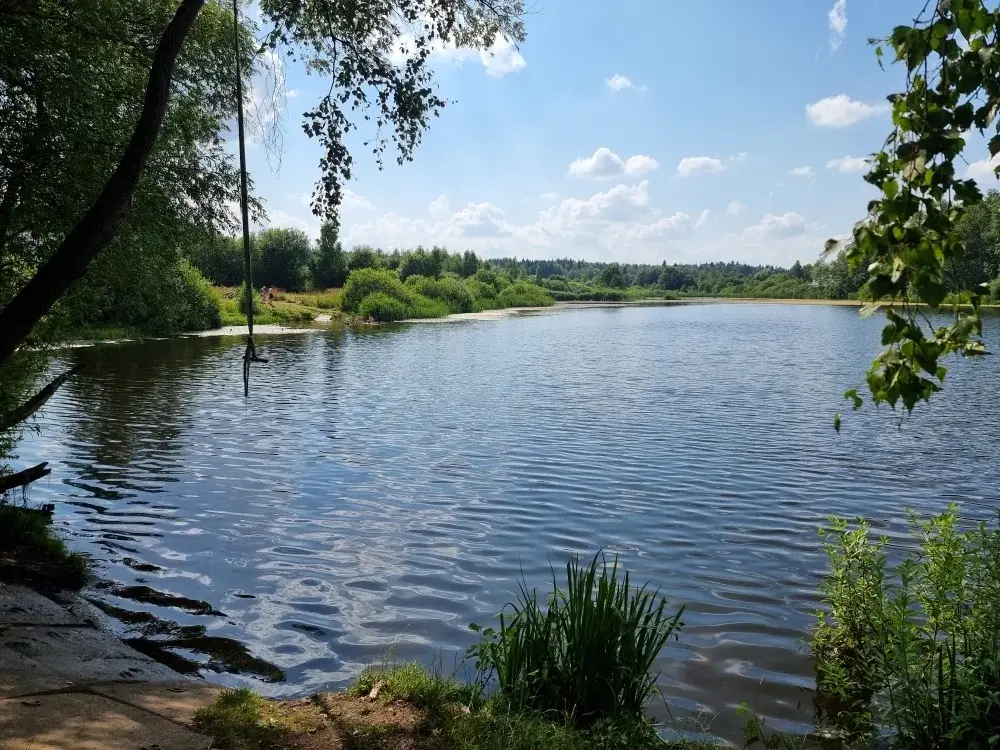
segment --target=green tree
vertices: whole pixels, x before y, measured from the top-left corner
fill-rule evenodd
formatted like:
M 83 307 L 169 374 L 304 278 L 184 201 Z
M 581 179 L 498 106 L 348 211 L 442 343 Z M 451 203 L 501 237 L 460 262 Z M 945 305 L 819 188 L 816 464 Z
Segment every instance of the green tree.
M 461 275 L 466 278 L 474 275 L 478 270 L 480 266 L 480 262 L 478 257 L 474 251 L 466 250 L 462 257 Z
M 121 230 L 160 143 L 166 167 L 198 179 L 191 194 L 165 190 L 162 194 L 183 211 L 189 197 L 205 212 L 225 212 L 224 188 L 215 189 L 201 179 L 209 161 L 231 165 L 217 136 L 205 148 L 190 150 L 187 162 L 163 143 L 164 125 L 175 112 L 185 112 L 188 97 L 205 98 L 219 108 L 231 108 L 233 87 L 225 84 L 234 58 L 219 44 L 198 40 L 197 29 L 231 30 L 225 5 L 217 0 L 159 0 L 138 6 L 124 0 L 11 0 L 0 7 L 0 85 L 6 102 L 0 123 L 0 155 L 5 166 L 0 178 L 0 245 L 16 236 L 4 217 L 21 200 L 20 178 L 42 165 L 58 170 L 63 165 L 40 152 L 52 145 L 79 156 L 74 162 L 74 181 L 62 182 L 49 174 L 38 182 L 49 192 L 70 194 L 79 204 L 66 211 L 50 210 L 63 224 L 50 228 L 48 248 L 23 247 L 28 262 L 17 266 L 17 274 L 1 273 L 9 286 L 0 315 L 0 364 L 5 362 L 67 289 L 86 272 L 94 258 Z M 313 210 L 334 220 L 353 162 L 344 137 L 361 122 L 373 122 L 372 146 L 378 160 L 393 145 L 401 162 L 411 158 L 429 121 L 446 103 L 436 93 L 428 63 L 432 50 L 443 44 L 487 49 L 501 36 L 517 41 L 523 38 L 523 0 L 389 0 L 383 3 L 344 4 L 336 0 L 261 0 L 260 11 L 266 47 L 303 58 L 313 72 L 327 76 L 334 84 L 305 116 L 304 131 L 320 142 L 322 175 L 313 198 Z M 115 159 L 86 168 L 78 160 L 90 154 L 79 142 L 89 134 L 93 141 L 105 138 Z M 393 64 L 404 31 L 412 36 L 404 64 Z M 257 44 L 244 34 L 240 52 L 248 59 Z M 135 30 L 139 15 L 153 33 L 151 39 Z M 214 75 L 210 86 L 186 78 Z M 209 124 L 215 137 L 223 127 L 213 119 Z M 101 122 L 114 123 L 114 133 L 106 133 Z
M 617 288 L 624 288 L 627 284 L 626 280 L 621 267 L 618 263 L 613 263 L 606 266 L 601 272 L 599 279 L 601 284 L 608 287 Z
M 342 287 L 347 279 L 347 267 L 345 255 L 338 237 L 338 230 L 336 225 L 331 222 L 325 222 L 322 226 L 317 251 L 313 259 L 312 270 L 312 280 L 315 287 L 319 288 Z
M 378 256 L 376 252 L 371 246 L 365 245 L 360 245 L 354 247 L 351 251 L 347 266 L 349 272 L 370 268 L 378 268 L 380 264 Z
M 258 266 L 254 274 L 254 282 L 264 286 L 271 286 L 290 291 L 301 291 L 309 285 L 309 265 L 312 253 L 311 243 L 308 236 L 301 230 L 285 228 L 270 228 L 257 234 L 252 243 L 257 249 L 259 256 Z

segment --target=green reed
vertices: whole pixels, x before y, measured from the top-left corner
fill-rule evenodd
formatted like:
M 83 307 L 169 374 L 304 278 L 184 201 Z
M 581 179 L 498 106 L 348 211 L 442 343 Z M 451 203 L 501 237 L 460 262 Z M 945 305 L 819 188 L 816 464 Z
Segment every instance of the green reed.
M 608 717 L 643 717 L 647 702 L 655 692 L 657 675 L 652 672 L 653 664 L 670 637 L 680 629 L 682 609 L 670 616 L 666 602 L 657 591 L 632 587 L 628 571 L 620 570 L 617 557 L 610 565 L 600 553 L 585 567 L 576 558 L 567 563 L 565 588 L 560 588 L 553 569 L 553 590 L 543 605 L 536 590 L 529 591 L 522 580 L 517 601 L 507 606 L 500 616 L 499 630 L 472 625 L 481 636 L 481 642 L 470 649 L 484 685 L 494 679 L 500 696 L 514 707 L 565 720 L 583 728 Z

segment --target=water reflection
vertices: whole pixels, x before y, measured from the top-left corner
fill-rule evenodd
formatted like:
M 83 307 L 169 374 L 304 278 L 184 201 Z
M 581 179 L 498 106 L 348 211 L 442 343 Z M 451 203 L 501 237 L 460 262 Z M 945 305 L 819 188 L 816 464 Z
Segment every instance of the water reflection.
M 143 648 L 205 670 L 241 669 L 245 676 L 209 673 L 211 679 L 231 683 L 250 678 L 267 693 L 286 696 L 339 685 L 386 652 L 454 667 L 471 641 L 468 623 L 486 621 L 513 597 L 519 575 L 541 587 L 570 554 L 614 549 L 635 573 L 688 607 L 682 637 L 660 659 L 661 683 L 674 716 L 719 715 L 714 727 L 726 736 L 739 736 L 734 707 L 746 700 L 778 730 L 810 721 L 812 669 L 803 644 L 824 562 L 815 531 L 829 513 L 874 516 L 878 530 L 897 537 L 904 506 L 932 511 L 957 498 L 971 515 L 987 516 L 998 505 L 1000 412 L 994 396 L 998 358 L 954 363 L 947 392 L 901 428 L 886 410 L 847 414 L 840 436 L 830 427 L 844 390 L 859 381 L 877 344 L 878 323 L 846 308 L 736 305 L 588 310 L 483 322 L 311 334 L 264 339 L 269 363 L 254 369 L 251 400 L 243 400 L 238 339 L 193 339 L 74 351 L 69 358 L 89 362 L 88 372 L 49 404 L 41 436 L 23 444 L 22 456 L 52 461 L 55 471 L 36 499 L 59 502 L 58 518 L 101 563 L 106 585 L 91 596 L 118 619 L 121 632 Z

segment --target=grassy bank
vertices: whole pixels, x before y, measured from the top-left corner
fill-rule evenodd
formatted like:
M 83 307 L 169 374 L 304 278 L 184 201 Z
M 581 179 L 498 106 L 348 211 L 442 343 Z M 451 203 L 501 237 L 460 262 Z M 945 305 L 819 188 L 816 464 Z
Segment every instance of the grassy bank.
M 51 508 L 35 508 L 0 501 L 0 579 L 42 587 L 79 589 L 85 584 L 88 571 L 88 561 L 84 555 L 69 550 L 64 542 L 53 532 Z
M 261 324 L 298 324 L 311 322 L 318 316 L 325 314 L 335 317 L 340 316 L 340 290 L 318 290 L 316 291 L 293 293 L 279 291 L 275 293 L 273 299 L 263 302 L 258 293 L 254 292 L 254 322 Z M 216 295 L 219 304 L 222 326 L 247 325 L 243 287 L 216 287 Z

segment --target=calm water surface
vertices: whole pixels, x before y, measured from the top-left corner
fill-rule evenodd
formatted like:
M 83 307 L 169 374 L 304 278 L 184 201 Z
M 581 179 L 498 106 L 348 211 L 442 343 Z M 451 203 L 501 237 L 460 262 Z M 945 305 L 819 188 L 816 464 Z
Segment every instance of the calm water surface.
M 741 723 L 731 709 L 746 700 L 778 729 L 809 723 L 813 672 L 804 644 L 825 562 L 815 531 L 829 513 L 898 519 L 905 507 L 932 512 L 959 500 L 967 517 L 988 517 L 1000 503 L 998 358 L 953 364 L 948 392 L 903 424 L 888 410 L 846 414 L 840 436 L 830 426 L 845 389 L 860 382 L 877 343 L 878 320 L 860 320 L 855 308 L 816 306 L 710 305 L 582 310 L 442 325 L 261 337 L 270 363 L 253 369 L 251 400 L 243 401 L 238 339 L 196 338 L 71 350 L 64 359 L 89 365 L 44 410 L 41 433 L 20 447 L 23 461 L 49 460 L 55 469 L 31 499 L 57 502 L 57 518 L 95 559 L 102 582 L 87 594 L 114 618 L 116 630 L 148 652 L 221 683 L 250 682 L 271 695 L 292 695 L 340 685 L 387 652 L 455 669 L 472 639 L 469 622 L 487 622 L 513 595 L 522 571 L 529 585 L 546 586 L 550 566 L 604 547 L 687 609 L 682 639 L 663 653 L 661 685 L 668 701 L 652 705 L 654 716 L 713 716 L 715 731 L 733 737 Z M 997 325 L 989 325 L 988 342 L 998 350 Z M 879 522 L 880 529 L 898 535 L 900 525 Z

